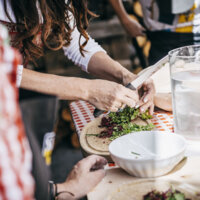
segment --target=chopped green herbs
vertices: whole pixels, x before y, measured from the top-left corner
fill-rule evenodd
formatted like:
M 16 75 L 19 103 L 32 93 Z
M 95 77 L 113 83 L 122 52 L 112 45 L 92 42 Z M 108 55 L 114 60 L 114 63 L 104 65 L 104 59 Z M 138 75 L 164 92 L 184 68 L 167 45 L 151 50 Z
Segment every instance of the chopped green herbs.
M 140 113 L 139 109 L 129 108 L 131 107 L 127 107 L 122 110 L 124 111 L 118 112 L 112 112 L 108 114 L 110 115 L 108 115 L 112 120 L 113 123 L 118 123 L 116 124 L 122 123 L 126 123 L 139 117 L 140 118 L 144 120 L 150 119 L 152 118 L 151 114 L 150 116 L 147 110 L 145 113 Z
M 140 118 L 144 120 L 151 119 L 152 117 L 147 111 L 144 113 L 140 113 L 139 109 L 129 108 L 131 107 L 126 107 L 123 111 L 114 113 L 115 112 L 109 113 L 110 114 L 106 117 L 103 117 L 101 123 L 100 127 L 106 127 L 106 130 L 102 131 L 99 135 L 99 137 L 105 138 L 106 137 L 110 138 L 110 140 L 113 140 L 123 135 L 130 133 L 134 131 L 147 131 L 151 130 L 155 127 L 153 124 L 149 124 L 144 126 L 135 124 L 134 121 L 135 119 Z
M 149 124 L 145 126 L 141 125 L 138 125 L 130 122 L 128 123 L 123 125 L 123 129 L 121 131 L 117 130 L 119 131 L 113 131 L 112 136 L 111 135 L 110 139 L 113 140 L 123 135 L 129 134 L 130 133 L 134 131 L 136 132 L 141 131 L 148 131 L 152 130 L 155 126 L 153 124 Z
M 171 188 L 165 192 L 161 192 L 154 190 L 150 192 L 145 195 L 144 194 L 143 200 L 192 200 L 187 198 L 186 198 L 184 194 L 181 192 L 172 188 Z

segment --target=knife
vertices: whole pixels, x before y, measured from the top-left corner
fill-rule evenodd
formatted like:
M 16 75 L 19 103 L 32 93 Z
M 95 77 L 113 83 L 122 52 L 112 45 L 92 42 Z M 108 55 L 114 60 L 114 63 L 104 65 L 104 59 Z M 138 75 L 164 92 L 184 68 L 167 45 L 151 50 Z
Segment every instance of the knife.
M 130 89 L 132 90 L 136 90 L 148 79 L 156 72 L 163 67 L 166 62 L 168 62 L 168 55 L 164 57 L 153 65 L 147 68 L 146 71 L 145 71 L 135 79 L 127 85 L 125 87 Z M 94 117 L 97 117 L 104 113 L 106 111 L 100 110 L 96 108 L 93 113 Z

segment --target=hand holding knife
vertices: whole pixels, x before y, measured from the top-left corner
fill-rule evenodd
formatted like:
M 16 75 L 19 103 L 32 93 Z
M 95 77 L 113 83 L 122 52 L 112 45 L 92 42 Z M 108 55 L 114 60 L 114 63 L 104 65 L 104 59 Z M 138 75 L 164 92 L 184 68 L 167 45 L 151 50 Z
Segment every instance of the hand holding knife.
M 168 55 L 164 57 L 153 65 L 151 66 L 139 76 L 127 85 L 125 87 L 130 89 L 132 90 L 136 90 L 148 79 L 156 72 L 161 68 L 165 65 L 164 64 L 168 61 Z M 104 113 L 105 111 L 100 110 L 96 108 L 94 111 L 94 116 L 97 117 Z

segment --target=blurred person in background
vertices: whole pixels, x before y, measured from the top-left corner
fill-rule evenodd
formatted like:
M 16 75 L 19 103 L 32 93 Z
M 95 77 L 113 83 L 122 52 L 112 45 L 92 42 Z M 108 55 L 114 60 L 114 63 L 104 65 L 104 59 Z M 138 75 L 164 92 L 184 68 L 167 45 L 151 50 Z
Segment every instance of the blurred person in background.
M 130 18 L 123 5 L 123 0 L 109 0 L 109 1 L 114 9 L 127 33 L 132 37 L 143 36 L 146 34 L 147 38 L 150 40 L 151 44 L 148 60 L 149 60 L 149 65 L 153 64 L 161 58 L 168 54 L 169 50 L 183 46 L 195 44 L 200 44 L 200 20 L 199 16 L 200 12 L 200 0 L 164 0 L 166 1 L 158 0 L 139 0 L 142 8 L 143 16 L 143 26 L 134 19 Z
M 103 157 L 97 156 L 90 156 L 78 162 L 74 167 L 64 183 L 55 184 L 50 181 L 48 189 L 49 172 L 42 159 L 40 149 L 31 132 L 26 136 L 21 118 L 18 102 L 18 90 L 16 86 L 16 75 L 17 65 L 20 63 L 21 57 L 17 51 L 11 48 L 10 49 L 7 31 L 4 27 L 0 25 L 0 160 L 1 158 L 0 167 L 0 199 L 5 200 L 29 200 L 34 199 L 34 188 L 36 188 L 35 198 L 39 200 L 51 199 L 79 199 L 84 196 L 104 177 L 105 173 L 103 167 L 107 162 Z M 31 170 L 33 175 L 32 179 Z

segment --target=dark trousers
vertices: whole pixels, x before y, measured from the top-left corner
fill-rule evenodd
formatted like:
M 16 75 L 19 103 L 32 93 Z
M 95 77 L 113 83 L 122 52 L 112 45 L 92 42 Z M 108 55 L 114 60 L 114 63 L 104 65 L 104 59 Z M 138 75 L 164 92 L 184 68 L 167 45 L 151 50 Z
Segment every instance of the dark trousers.
M 42 95 L 30 92 L 25 92 L 21 97 L 20 105 L 21 111 L 26 133 L 31 149 L 33 157 L 32 170 L 33 177 L 35 181 L 35 198 L 38 200 L 46 200 L 48 196 L 48 182 L 50 179 L 50 172 L 46 165 L 42 156 L 41 150 L 44 134 L 53 130 L 54 126 L 55 119 L 57 108 L 56 110 L 57 104 L 57 98 L 52 96 Z

